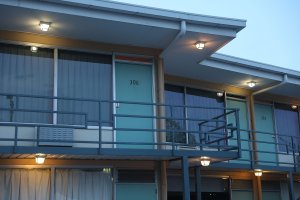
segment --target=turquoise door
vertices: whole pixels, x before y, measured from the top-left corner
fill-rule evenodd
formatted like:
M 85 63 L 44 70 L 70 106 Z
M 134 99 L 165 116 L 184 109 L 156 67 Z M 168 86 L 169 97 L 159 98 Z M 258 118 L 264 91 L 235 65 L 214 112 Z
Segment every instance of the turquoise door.
M 152 90 L 152 66 L 150 65 L 135 64 L 125 63 L 118 63 L 118 61 L 115 65 L 116 98 L 117 101 L 142 102 L 147 103 L 153 103 Z M 123 129 L 134 129 L 129 131 L 125 130 L 116 130 L 116 142 L 149 143 L 154 143 L 154 134 L 152 130 L 153 128 L 153 118 L 149 118 L 149 117 L 153 116 L 153 105 L 130 104 L 128 103 L 119 103 L 116 107 L 116 114 L 127 115 L 131 115 L 130 117 L 116 117 L 116 128 Z M 117 144 L 117 148 L 133 148 L 146 149 L 153 148 L 153 145 L 119 144 Z M 136 117 L 132 116 L 133 115 L 148 116 L 147 118 Z M 143 130 L 137 130 L 139 129 L 145 129 Z
M 155 200 L 157 199 L 156 188 L 156 184 L 154 183 L 117 183 L 116 186 L 116 200 Z
M 263 152 L 258 152 L 258 156 L 259 164 L 269 165 L 273 165 L 277 162 L 276 149 L 275 141 L 274 126 L 273 113 L 273 109 L 271 105 L 259 104 L 255 104 L 255 121 L 256 129 L 258 132 L 256 132 L 256 136 L 257 144 L 258 151 L 265 151 Z M 265 132 L 263 133 L 258 133 L 260 132 L 258 131 Z M 269 142 L 267 143 L 261 143 L 263 142 Z M 272 152 L 273 153 L 268 153 L 268 152 Z
M 241 145 L 242 150 L 241 153 L 241 160 L 235 160 L 229 162 L 233 163 L 249 163 L 250 161 L 250 155 L 249 146 L 250 148 L 249 139 L 249 133 L 245 130 L 248 130 L 248 122 L 247 103 L 244 101 L 240 100 L 226 99 L 226 104 L 228 108 L 235 108 L 239 109 L 239 115 L 240 129 L 243 129 L 240 131 Z M 236 121 L 234 114 L 230 114 L 227 119 L 228 123 L 228 125 L 236 126 Z M 237 138 L 236 134 L 234 134 L 232 139 L 228 141 L 230 145 L 237 145 Z

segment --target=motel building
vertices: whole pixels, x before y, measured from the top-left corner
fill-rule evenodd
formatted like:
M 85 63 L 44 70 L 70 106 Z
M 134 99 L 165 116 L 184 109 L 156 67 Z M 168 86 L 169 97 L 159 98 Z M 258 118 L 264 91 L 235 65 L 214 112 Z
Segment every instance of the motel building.
M 284 68 L 216 53 L 221 48 L 236 37 L 240 31 L 247 31 L 245 20 L 215 17 L 126 4 L 103 0 L 94 1 L 74 0 L 0 0 L 0 200 L 296 200 L 300 198 L 300 132 L 299 127 L 300 83 L 300 72 Z

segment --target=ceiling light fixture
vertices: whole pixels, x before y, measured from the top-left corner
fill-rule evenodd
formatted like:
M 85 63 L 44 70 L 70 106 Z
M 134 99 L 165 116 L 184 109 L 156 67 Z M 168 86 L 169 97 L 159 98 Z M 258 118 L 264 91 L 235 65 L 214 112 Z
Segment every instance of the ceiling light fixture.
M 254 171 L 254 175 L 258 177 L 262 176 L 263 171 L 260 169 L 255 169 Z
M 199 41 L 195 43 L 196 48 L 200 50 L 204 49 L 205 46 L 205 42 L 204 42 Z
M 211 161 L 209 157 L 204 157 L 206 156 L 202 157 L 201 156 L 200 161 L 202 166 L 209 166 Z
M 247 85 L 251 88 L 255 87 L 256 86 L 256 82 L 254 81 L 249 81 L 251 82 L 247 82 Z
M 295 110 L 296 108 L 297 110 L 297 105 L 292 105 L 291 108 Z
M 49 30 L 51 23 L 50 22 L 46 22 L 40 21 L 40 24 L 39 25 L 41 30 L 45 32 L 47 32 Z
M 43 164 L 44 163 L 46 158 L 46 154 L 38 153 L 37 155 L 36 153 L 35 160 L 37 164 Z
M 30 50 L 32 51 L 30 52 L 36 53 L 38 51 L 38 47 L 34 46 L 31 46 Z
M 217 92 L 217 96 L 219 97 L 223 97 L 224 93 L 222 92 Z

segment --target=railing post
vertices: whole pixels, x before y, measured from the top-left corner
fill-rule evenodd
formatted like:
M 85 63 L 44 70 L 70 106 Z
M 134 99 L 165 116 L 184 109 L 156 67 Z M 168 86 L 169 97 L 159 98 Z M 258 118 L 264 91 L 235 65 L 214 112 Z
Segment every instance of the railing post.
M 101 99 L 98 103 L 99 109 L 99 124 L 98 122 L 99 126 L 99 137 L 98 146 L 99 144 L 98 150 L 98 154 L 101 154 L 101 150 L 102 146 L 101 148 L 102 140 L 102 124 L 101 109 Z
M 169 125 L 170 129 L 171 127 L 172 141 L 172 153 L 174 156 L 174 151 L 175 149 L 174 150 L 175 146 L 174 145 L 175 141 L 175 137 L 174 133 L 175 135 L 174 128 L 173 127 Z M 173 108 L 170 104 L 169 108 L 170 106 L 170 115 L 171 121 L 173 118 L 173 110 L 172 112 Z
M 189 164 L 188 157 L 184 156 L 182 158 L 182 173 L 183 189 L 183 200 L 190 200 L 190 192 L 189 175 Z
M 293 165 L 295 172 L 297 168 L 297 161 L 295 152 L 295 148 L 293 136 L 291 136 L 291 140 L 292 144 L 290 145 L 292 145 L 293 159 Z
M 236 131 L 237 137 L 238 153 L 240 159 L 242 154 L 241 149 L 241 144 L 240 131 L 240 127 L 239 114 L 239 110 L 237 109 L 235 110 L 236 124 Z
M 18 130 L 18 125 L 15 126 L 15 130 L 14 143 L 14 151 L 13 151 L 15 154 L 16 150 L 15 150 L 17 146 Z

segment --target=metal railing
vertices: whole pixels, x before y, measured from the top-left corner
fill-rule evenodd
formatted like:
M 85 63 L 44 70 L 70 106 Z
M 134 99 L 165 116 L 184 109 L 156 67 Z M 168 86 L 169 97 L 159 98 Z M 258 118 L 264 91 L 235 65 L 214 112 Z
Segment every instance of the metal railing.
M 39 146 L 39 144 L 47 142 L 68 143 L 74 147 L 89 147 L 98 149 L 98 153 L 101 154 L 101 150 L 106 148 L 117 149 L 141 149 L 181 151 L 192 152 L 196 157 L 195 150 L 201 155 L 206 151 L 222 152 L 224 153 L 228 152 L 235 153 L 230 159 L 237 159 L 240 155 L 239 118 L 237 109 L 218 107 L 184 106 L 159 104 L 140 102 L 117 101 L 77 98 L 51 97 L 46 96 L 11 94 L 2 94 L 0 96 L 0 127 L 3 127 L 0 131 L 0 146 L 11 146 L 15 147 L 24 146 Z M 56 139 L 40 139 L 38 132 L 31 137 L 29 133 L 24 133 L 23 127 L 28 127 L 38 131 L 38 127 L 67 128 L 77 130 L 72 140 Z M 201 113 L 208 113 L 208 115 L 196 115 L 188 117 L 180 114 L 180 109 L 195 109 Z M 233 115 L 236 126 L 227 126 L 226 120 L 229 115 Z M 229 138 L 238 141 L 234 146 L 228 143 Z M 164 115 L 161 116 L 157 115 L 159 109 L 163 110 Z M 62 148 L 57 145 L 48 148 Z M 181 137 L 185 137 L 185 141 L 177 139 Z M 237 137 L 233 138 L 233 132 Z M 53 111 L 54 107 L 59 109 Z M 11 135 L 4 132 L 9 131 Z M 13 130 L 8 128 L 13 126 Z M 54 102 L 58 105 L 53 106 Z

